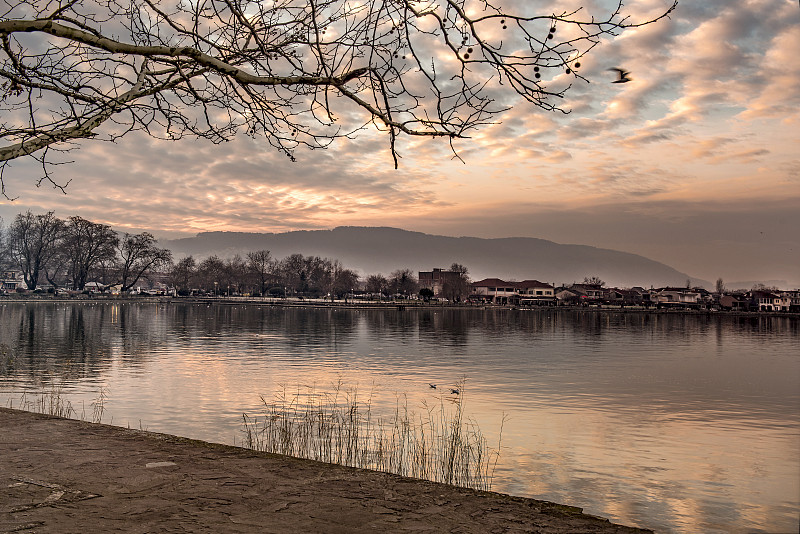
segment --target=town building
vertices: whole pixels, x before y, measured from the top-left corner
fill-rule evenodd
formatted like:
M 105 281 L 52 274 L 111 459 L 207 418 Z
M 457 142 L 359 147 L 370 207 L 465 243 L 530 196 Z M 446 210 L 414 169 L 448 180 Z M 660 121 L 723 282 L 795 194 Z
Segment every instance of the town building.
M 0 271 L 0 292 L 11 292 L 16 291 L 17 288 L 24 288 L 25 286 L 22 271 L 10 270 Z
M 761 290 L 755 290 L 750 292 L 749 297 L 750 309 L 760 311 L 789 311 L 791 304 L 791 297 L 785 297 L 777 292 Z
M 511 304 L 510 299 L 512 299 L 516 293 L 516 289 L 513 282 L 507 282 L 497 278 L 488 278 L 471 283 L 471 290 L 470 299 L 496 304 Z
M 520 282 L 510 282 L 495 278 L 488 278 L 483 280 L 472 283 L 470 299 L 494 304 L 507 305 L 555 305 L 556 299 L 553 286 L 536 280 L 527 280 Z
M 783 291 L 780 293 L 783 297 L 787 299 L 789 307 L 789 311 L 794 312 L 800 312 L 800 289 L 797 290 Z
M 558 302 L 555 296 L 555 289 L 552 285 L 535 280 L 525 280 L 515 284 L 518 296 L 518 303 L 521 305 L 554 305 Z
M 455 285 L 459 284 L 464 275 L 460 272 L 456 272 L 439 268 L 435 268 L 431 271 L 420 271 L 418 274 L 418 284 L 420 289 L 426 288 L 431 290 L 437 299 L 443 296 L 445 286 L 449 284 Z
M 583 305 L 594 304 L 598 304 L 604 302 L 606 292 L 601 285 L 585 284 L 572 284 L 570 287 L 560 287 L 556 293 L 556 297 L 565 304 L 579 304 Z
M 721 295 L 718 300 L 718 304 L 721 310 L 730 311 L 740 311 L 748 309 L 748 302 L 743 294 L 730 294 L 726 295 Z
M 666 287 L 657 290 L 653 296 L 656 306 L 660 308 L 699 308 L 701 303 L 701 294 L 696 290 L 685 288 Z

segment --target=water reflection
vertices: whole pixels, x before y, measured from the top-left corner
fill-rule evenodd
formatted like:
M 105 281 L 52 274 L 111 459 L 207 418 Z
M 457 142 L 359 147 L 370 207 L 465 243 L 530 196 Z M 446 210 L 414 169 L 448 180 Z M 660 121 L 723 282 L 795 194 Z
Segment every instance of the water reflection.
M 186 304 L 104 304 L 2 303 L 0 315 L 0 397 L 13 398 L 36 384 L 58 383 L 76 397 L 91 400 L 100 384 L 111 390 L 108 408 L 118 424 L 145 422 L 151 429 L 225 442 L 234 441 L 241 413 L 257 411 L 261 394 L 270 395 L 281 384 L 313 384 L 321 388 L 340 379 L 377 392 L 374 407 L 391 409 L 398 393 L 415 405 L 437 401 L 460 377 L 468 376 L 468 406 L 491 442 L 497 441 L 502 412 L 508 413 L 495 489 L 574 504 L 618 521 L 668 531 L 796 531 L 800 491 L 800 339 L 797 319 L 782 318 L 551 310 L 459 310 L 444 309 L 367 311 Z M 441 384 L 440 390 L 430 390 L 428 382 Z
M 110 350 L 110 341 L 100 333 L 107 321 L 106 307 L 89 311 L 83 307 L 60 307 L 50 306 L 46 311 L 39 307 L 1 306 L 0 311 L 0 342 L 9 347 L 9 354 L 13 359 L 15 367 L 33 376 L 58 376 L 68 374 L 75 378 L 85 377 L 102 371 Z

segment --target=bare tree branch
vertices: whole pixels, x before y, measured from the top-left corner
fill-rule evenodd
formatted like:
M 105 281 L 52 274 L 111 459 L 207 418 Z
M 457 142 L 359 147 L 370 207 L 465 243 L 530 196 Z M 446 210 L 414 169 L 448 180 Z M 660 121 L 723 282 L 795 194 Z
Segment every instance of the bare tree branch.
M 676 7 L 676 0 L 665 0 L 664 10 L 645 20 L 631 20 L 623 13 L 621 1 L 601 19 L 585 14 L 581 8 L 550 14 L 529 14 L 531 6 L 520 2 L 520 12 L 512 13 L 486 0 L 106 0 L 8 0 L 0 12 L 0 188 L 4 193 L 3 172 L 10 161 L 27 156 L 42 162 L 45 179 L 55 184 L 46 168 L 54 162 L 48 154 L 76 148 L 78 139 L 115 140 L 136 130 L 160 139 L 205 138 L 217 144 L 231 139 L 239 132 L 263 137 L 269 145 L 293 159 L 298 148 L 325 148 L 338 137 L 355 135 L 371 124 L 387 134 L 392 158 L 398 166 L 397 141 L 399 135 L 460 138 L 491 122 L 519 97 L 546 111 L 561 111 L 558 101 L 570 87 L 548 90 L 546 81 L 564 73 L 580 81 L 579 60 L 605 37 L 664 18 Z

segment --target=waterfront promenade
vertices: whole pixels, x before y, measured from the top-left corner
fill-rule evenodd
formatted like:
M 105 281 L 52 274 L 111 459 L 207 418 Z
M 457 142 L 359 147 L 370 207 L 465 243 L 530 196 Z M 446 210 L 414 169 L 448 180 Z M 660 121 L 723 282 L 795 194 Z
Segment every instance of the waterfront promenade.
M 606 312 L 636 314 L 650 314 L 752 317 L 782 317 L 799 318 L 800 313 L 777 311 L 754 311 L 703 309 L 698 310 L 669 308 L 661 309 L 656 307 L 608 305 L 576 305 L 536 306 L 502 305 L 483 303 L 457 303 L 427 302 L 415 299 L 401 300 L 336 300 L 292 297 L 284 298 L 234 296 L 204 297 L 138 296 L 98 295 L 82 295 L 78 297 L 61 297 L 49 295 L 0 295 L 0 303 L 84 303 L 89 304 L 110 303 L 125 304 L 146 303 L 173 303 L 215 305 L 233 305 L 273 307 L 282 308 L 306 308 L 374 310 L 422 310 L 426 309 L 469 310 L 535 310 L 551 312 L 572 311 L 586 313 L 601 313 Z

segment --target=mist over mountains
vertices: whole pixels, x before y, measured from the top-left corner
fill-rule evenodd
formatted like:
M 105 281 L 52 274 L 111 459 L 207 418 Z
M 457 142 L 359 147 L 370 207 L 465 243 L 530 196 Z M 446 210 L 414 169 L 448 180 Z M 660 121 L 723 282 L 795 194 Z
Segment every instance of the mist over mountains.
M 330 230 L 295 231 L 283 233 L 203 232 L 194 237 L 161 241 L 162 245 L 172 250 L 177 257 L 190 255 L 202 259 L 215 254 L 223 258 L 263 249 L 271 251 L 273 257 L 280 259 L 294 253 L 339 259 L 346 267 L 357 270 L 362 276 L 377 273 L 388 274 L 396 269 L 409 268 L 415 271 L 428 271 L 435 267 L 448 268 L 454 261 L 466 265 L 473 280 L 492 277 L 510 280 L 534 279 L 555 284 L 581 282 L 585 277 L 598 276 L 613 287 L 685 285 L 687 279 L 698 285 L 711 286 L 711 282 L 696 279 L 667 265 L 635 254 L 583 245 L 561 244 L 538 238 L 502 238 L 448 237 L 385 227 L 338 227 Z

